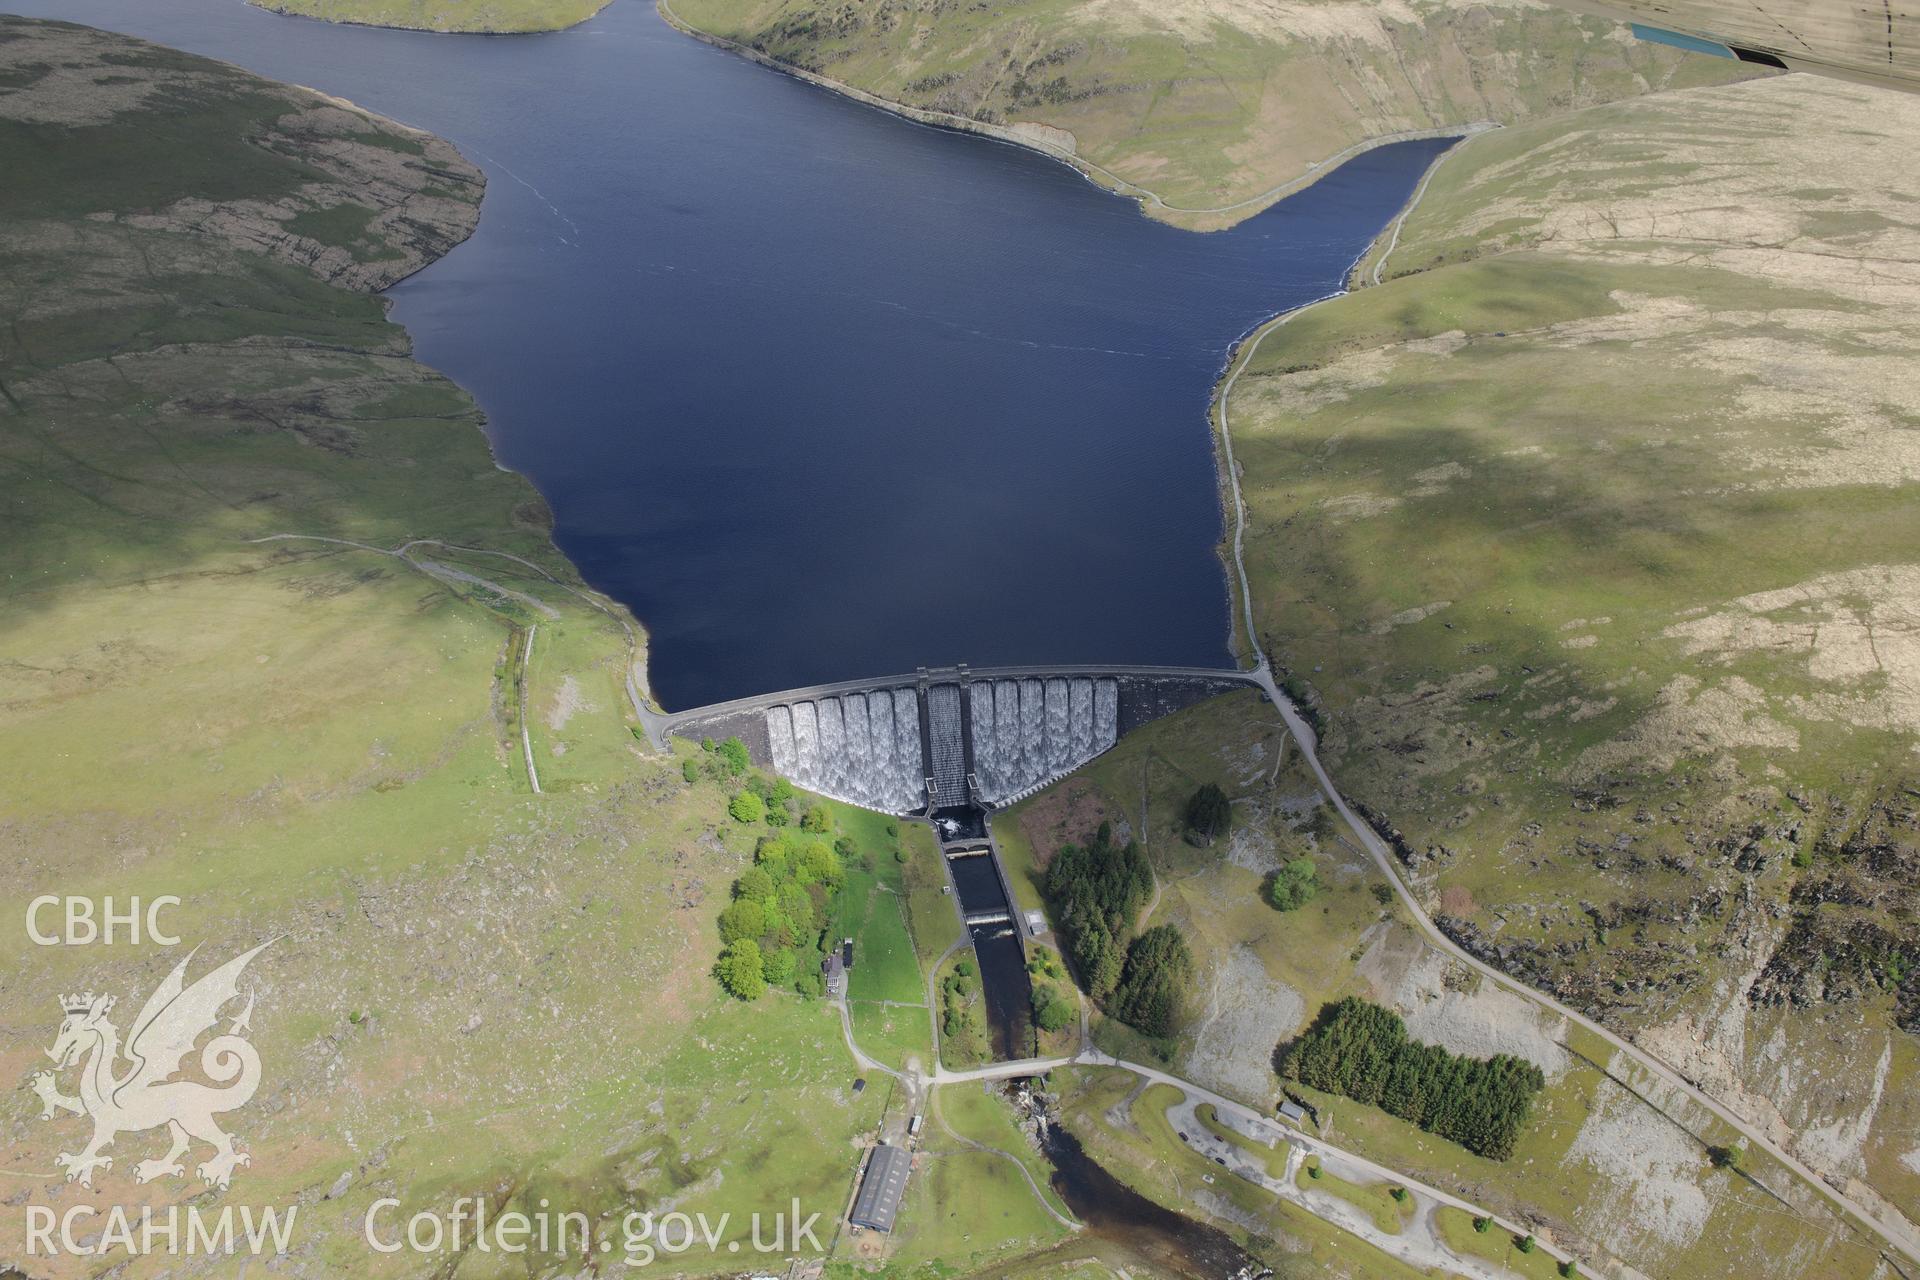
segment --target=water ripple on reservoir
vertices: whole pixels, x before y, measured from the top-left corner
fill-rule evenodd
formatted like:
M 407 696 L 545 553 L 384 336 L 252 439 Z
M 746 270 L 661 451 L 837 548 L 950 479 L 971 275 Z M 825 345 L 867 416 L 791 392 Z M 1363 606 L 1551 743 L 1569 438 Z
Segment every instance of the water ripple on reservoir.
M 1229 611 L 1208 396 L 1233 340 L 1270 314 L 1330 292 L 1445 143 L 1411 142 L 1369 152 L 1231 231 L 1199 235 L 1159 225 L 1065 167 L 1021 148 L 911 124 L 674 33 L 643 0 L 618 0 L 582 28 L 543 36 L 449 36 L 320 24 L 221 0 L 0 0 L 3 8 L 123 30 L 336 94 L 453 140 L 493 178 L 475 237 L 390 293 L 420 357 L 475 393 L 500 461 L 532 478 L 554 510 L 557 542 L 593 584 L 630 605 L 648 627 L 652 685 L 669 707 L 929 665 L 1082 662 L 1224 664 Z

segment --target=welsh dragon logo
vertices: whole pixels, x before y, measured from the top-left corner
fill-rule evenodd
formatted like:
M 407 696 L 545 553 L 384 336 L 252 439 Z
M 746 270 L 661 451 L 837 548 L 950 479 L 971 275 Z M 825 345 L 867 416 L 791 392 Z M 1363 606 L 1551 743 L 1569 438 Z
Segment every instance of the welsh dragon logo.
M 95 1169 L 111 1169 L 112 1157 L 100 1154 L 120 1134 L 167 1127 L 172 1144 L 163 1157 L 138 1161 L 133 1172 L 141 1184 L 168 1175 L 184 1176 L 182 1159 L 195 1139 L 213 1147 L 213 1155 L 197 1167 L 198 1176 L 213 1187 L 227 1188 L 234 1168 L 251 1162 L 215 1121 L 215 1116 L 240 1108 L 253 1097 L 261 1077 L 260 1056 L 244 1036 L 255 1003 L 252 994 L 225 1034 L 216 1035 L 201 1049 L 200 1069 L 220 1087 L 173 1077 L 202 1034 L 216 1026 L 221 1008 L 239 995 L 238 980 L 245 967 L 269 942 L 246 952 L 186 986 L 185 976 L 192 954 L 181 961 L 151 995 L 130 1027 L 124 1047 L 110 1015 L 115 998 L 90 992 L 60 998 L 64 1016 L 56 1042 L 47 1052 L 61 1072 L 83 1059 L 77 1097 L 60 1093 L 54 1072 L 40 1071 L 32 1081 L 47 1120 L 62 1111 L 91 1118 L 93 1137 L 81 1152 L 56 1156 L 68 1179 L 91 1188 Z

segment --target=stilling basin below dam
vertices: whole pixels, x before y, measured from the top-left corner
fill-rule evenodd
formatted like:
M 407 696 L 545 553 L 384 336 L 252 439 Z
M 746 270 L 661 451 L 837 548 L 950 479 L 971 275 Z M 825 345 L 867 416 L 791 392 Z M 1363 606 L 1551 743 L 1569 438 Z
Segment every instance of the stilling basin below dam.
M 1005 894 L 1002 876 L 991 851 L 948 852 L 947 862 L 977 958 L 995 1059 L 1004 1061 L 1030 1057 L 1034 1051 L 1034 1030 L 1031 1015 L 1031 989 L 1020 925 Z

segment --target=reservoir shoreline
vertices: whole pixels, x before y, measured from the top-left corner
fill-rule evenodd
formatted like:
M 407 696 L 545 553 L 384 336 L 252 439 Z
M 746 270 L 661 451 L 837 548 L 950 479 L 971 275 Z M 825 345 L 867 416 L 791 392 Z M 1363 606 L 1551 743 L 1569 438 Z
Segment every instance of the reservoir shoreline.
M 1462 132 L 1451 146 L 1437 154 L 1408 198 L 1346 269 L 1341 289 L 1273 314 L 1236 338 L 1210 394 L 1208 417 L 1218 473 L 1223 536 L 1216 548 L 1229 587 L 1229 648 L 1236 663 L 1256 667 L 1267 655 L 1254 634 L 1250 582 L 1243 557 L 1247 515 L 1228 419 L 1228 403 L 1233 387 L 1251 363 L 1262 342 L 1277 329 L 1310 310 L 1347 296 L 1369 283 L 1362 275 L 1369 260 L 1373 260 L 1373 284 L 1378 286 L 1380 272 L 1407 217 L 1418 204 L 1442 163 L 1472 138 L 1501 126 L 1485 123 Z M 1384 250 L 1380 242 L 1391 235 Z
M 1316 184 L 1348 161 L 1373 150 L 1399 143 L 1463 136 L 1500 127 L 1498 122 L 1479 120 L 1372 136 L 1310 164 L 1306 171 L 1254 195 L 1221 206 L 1197 208 L 1169 204 L 1153 190 L 1124 178 L 1067 146 L 1050 140 L 1049 133 L 1073 137 L 1068 131 L 1040 124 L 1006 126 L 899 102 L 781 60 L 741 42 L 696 28 L 674 13 L 669 0 L 653 0 L 663 21 L 680 33 L 780 73 L 926 127 L 975 135 L 1024 148 L 1071 168 L 1096 187 L 1135 201 L 1144 215 L 1180 229 L 1200 233 L 1225 230 Z M 1202 224 L 1194 220 L 1225 217 L 1224 221 Z
M 1324 295 L 1401 205 L 1441 142 L 1376 148 L 1235 229 L 1198 236 L 1151 218 L 1029 147 L 982 147 L 786 75 L 770 76 L 710 41 L 685 38 L 654 6 L 611 6 L 584 29 L 594 39 L 455 41 L 191 0 L 72 0 L 60 12 L 327 91 L 449 139 L 493 178 L 480 228 L 463 246 L 384 294 L 422 361 L 461 385 L 483 410 L 496 465 L 531 479 L 553 513 L 552 540 L 586 582 L 644 624 L 648 682 L 659 707 L 688 707 L 914 666 L 1076 664 L 1224 668 L 1235 621 L 1218 547 L 1227 529 L 1216 446 L 1193 435 L 1240 332 L 1297 301 Z M 749 352 L 716 381 L 715 352 Z
M 1434 158 L 1414 190 L 1343 271 L 1341 289 L 1270 314 L 1234 337 L 1209 394 L 1207 414 L 1217 477 L 1216 496 L 1223 535 L 1214 548 L 1227 588 L 1227 646 L 1234 663 L 1248 668 L 1257 662 L 1258 647 L 1252 643 L 1250 602 L 1242 546 L 1246 519 L 1226 416 L 1226 397 L 1266 336 L 1296 315 L 1352 292 L 1366 263 L 1375 256 L 1384 237 L 1397 234 L 1443 160 L 1468 139 L 1503 126 L 1487 120 L 1373 136 L 1315 163 L 1307 172 L 1258 195 L 1215 209 L 1188 209 L 1166 204 L 1158 195 L 1049 140 L 1037 125 L 1032 132 L 898 102 L 778 59 L 742 43 L 692 26 L 674 11 L 669 0 L 653 0 L 657 13 L 677 32 L 778 73 L 928 128 L 979 136 L 1035 152 L 1070 168 L 1099 189 L 1134 200 L 1144 215 L 1167 214 L 1209 215 L 1241 211 L 1249 217 L 1315 184 L 1361 154 L 1396 143 L 1451 138 L 1455 143 Z M 1225 229 L 1234 223 L 1191 227 L 1175 217 L 1162 217 L 1168 225 L 1198 233 Z

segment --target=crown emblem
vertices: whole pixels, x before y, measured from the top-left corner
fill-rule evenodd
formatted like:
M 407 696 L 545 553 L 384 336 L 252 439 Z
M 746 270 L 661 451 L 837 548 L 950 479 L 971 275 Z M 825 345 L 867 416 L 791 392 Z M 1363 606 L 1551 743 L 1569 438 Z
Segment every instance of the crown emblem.
M 63 995 L 60 1001 L 63 1012 L 70 1014 L 86 1013 L 92 1007 L 96 993 L 88 992 Z

